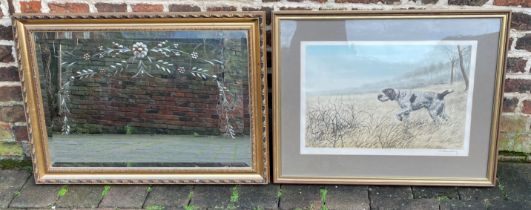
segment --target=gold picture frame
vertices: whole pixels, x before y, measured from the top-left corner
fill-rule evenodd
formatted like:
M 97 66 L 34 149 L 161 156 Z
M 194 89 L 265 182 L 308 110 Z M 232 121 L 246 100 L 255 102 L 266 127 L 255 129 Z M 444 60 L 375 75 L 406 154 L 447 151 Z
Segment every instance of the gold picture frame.
M 35 179 L 38 184 L 154 184 L 264 184 L 269 182 L 268 134 L 264 131 L 268 131 L 266 58 L 265 14 L 261 12 L 225 12 L 195 13 L 109 13 L 87 14 L 19 14 L 14 16 L 14 24 L 19 63 L 21 67 L 21 77 L 26 114 L 31 145 L 31 152 Z M 247 69 L 248 81 L 248 98 L 250 141 L 250 164 L 245 167 L 101 167 L 56 167 L 52 165 L 49 147 L 42 92 L 35 46 L 35 32 L 67 32 L 80 33 L 116 31 L 145 31 L 155 33 L 169 30 L 205 31 L 226 30 L 240 30 L 246 32 L 244 37 L 247 42 L 242 41 L 241 45 L 248 53 Z M 200 80 L 207 80 L 207 76 L 192 73 L 190 77 L 200 77 Z M 197 59 L 197 54 L 191 55 L 192 59 Z M 138 59 L 141 54 L 134 54 Z M 212 76 L 209 79 L 218 77 Z
M 280 11 L 273 14 L 272 25 L 273 99 L 273 183 L 337 184 L 468 186 L 494 186 L 496 182 L 497 146 L 503 91 L 505 61 L 511 12 L 486 10 L 480 11 L 463 10 L 449 11 L 427 11 L 412 10 L 406 11 Z M 471 41 L 478 46 L 477 62 L 480 67 L 468 68 L 477 71 L 474 78 L 466 81 L 481 80 L 475 83 L 490 84 L 486 90 L 480 91 L 475 86 L 471 94 L 467 94 L 474 105 L 464 109 L 470 119 L 468 128 L 461 127 L 463 134 L 472 129 L 459 148 L 466 148 L 465 154 L 453 156 L 441 153 L 431 154 L 440 150 L 427 150 L 414 155 L 407 154 L 417 152 L 416 148 L 410 150 L 397 147 L 389 149 L 372 147 L 366 150 L 364 146 L 332 146 L 325 142 L 325 132 L 320 126 L 314 133 L 308 133 L 308 124 L 300 125 L 309 119 L 304 109 L 312 105 L 308 95 L 314 94 L 322 98 L 311 99 L 327 105 L 327 97 L 338 96 L 334 104 L 341 104 L 339 94 L 358 102 L 362 99 L 351 95 L 371 92 L 370 104 L 362 105 L 356 102 L 352 109 L 389 106 L 392 110 L 393 116 L 385 118 L 385 123 L 404 123 L 403 118 L 415 115 L 422 115 L 424 111 L 407 110 L 409 106 L 400 106 L 407 111 L 394 115 L 400 107 L 388 101 L 398 101 L 393 97 L 386 97 L 385 93 L 349 86 L 342 80 L 360 76 L 362 81 L 351 79 L 350 83 L 368 83 L 366 87 L 395 86 L 405 85 L 392 82 L 393 78 L 379 81 L 362 73 L 346 73 L 333 70 L 343 68 L 337 63 L 345 62 L 343 71 L 353 71 L 357 68 L 362 69 L 368 60 L 378 59 L 378 53 L 386 55 L 386 45 L 389 51 L 399 49 L 396 45 L 402 46 L 440 44 L 453 42 L 445 40 Z M 494 28 L 484 34 L 472 34 L 464 32 L 463 26 L 470 26 L 470 30 L 486 26 L 483 21 L 490 21 Z M 359 133 L 348 137 L 351 145 L 360 140 Z M 314 146 L 307 142 L 316 138 L 323 146 Z M 335 52 L 344 52 L 349 58 L 332 58 L 331 56 L 341 57 Z M 376 52 L 372 58 L 364 57 L 364 53 Z M 343 62 L 357 56 L 365 59 Z M 485 34 L 490 34 L 489 40 L 482 40 Z M 370 126 L 361 122 L 359 129 Z M 492 113 L 484 118 L 479 117 L 483 113 Z M 470 165 L 482 165 L 472 170 Z M 493 60 L 489 65 L 483 64 L 487 60 Z M 373 46 L 372 51 L 362 46 Z M 485 98 L 477 101 L 478 94 Z M 352 48 L 357 52 L 348 54 Z M 393 54 L 396 59 L 404 57 Z M 321 58 L 323 63 L 315 62 Z M 480 22 L 474 27 L 474 21 Z M 408 74 L 412 78 L 418 75 Z M 311 136 L 321 134 L 319 138 Z M 372 128 L 377 133 L 380 129 Z M 460 47 L 457 51 L 461 57 Z M 329 76 L 336 73 L 340 76 Z M 390 93 L 396 89 L 390 88 Z M 415 100 L 416 94 L 410 101 Z

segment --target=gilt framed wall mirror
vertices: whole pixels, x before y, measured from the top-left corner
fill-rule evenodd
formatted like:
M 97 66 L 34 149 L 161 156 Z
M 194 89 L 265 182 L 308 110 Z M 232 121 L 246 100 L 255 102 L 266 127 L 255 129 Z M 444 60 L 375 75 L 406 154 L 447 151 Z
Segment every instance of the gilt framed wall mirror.
M 41 15 L 19 15 L 14 18 L 22 73 L 24 94 L 31 141 L 36 183 L 68 183 L 89 184 L 104 183 L 123 184 L 146 183 L 168 184 L 177 183 L 240 183 L 247 184 L 268 183 L 267 98 L 265 67 L 265 16 L 262 12 L 234 13 L 215 13 L 113 14 Z
M 495 185 L 498 128 L 501 108 L 508 26 L 511 11 L 361 11 L 349 12 L 327 11 L 312 12 L 306 11 L 282 11 L 274 13 L 273 24 L 273 151 L 274 181 L 280 183 L 376 184 L 411 185 L 450 185 L 491 186 Z

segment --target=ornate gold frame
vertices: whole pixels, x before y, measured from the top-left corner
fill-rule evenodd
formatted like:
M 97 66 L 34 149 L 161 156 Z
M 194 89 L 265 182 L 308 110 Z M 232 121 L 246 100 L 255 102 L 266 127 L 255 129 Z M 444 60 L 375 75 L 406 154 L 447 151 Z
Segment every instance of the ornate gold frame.
M 272 79 L 273 83 L 272 88 L 273 95 L 272 99 L 273 111 L 272 121 L 273 125 L 273 183 L 296 183 L 319 184 L 355 184 L 388 185 L 423 185 L 446 186 L 494 186 L 496 182 L 497 152 L 497 141 L 499 134 L 499 121 L 501 110 L 501 106 L 503 95 L 504 73 L 506 62 L 505 58 L 507 52 L 509 24 L 511 17 L 511 11 L 497 11 L 493 10 L 473 11 L 469 10 L 457 11 L 431 11 L 406 10 L 402 11 L 357 11 L 353 12 L 339 11 L 321 11 L 317 12 L 309 11 L 286 11 L 274 12 L 272 20 L 272 31 L 273 66 Z M 424 18 L 460 18 L 458 17 L 473 18 L 496 17 L 501 19 L 500 39 L 498 44 L 499 52 L 497 61 L 495 86 L 493 106 L 493 117 L 491 127 L 491 135 L 488 162 L 486 178 L 480 178 L 460 179 L 440 177 L 441 178 L 430 178 L 422 177 L 414 178 L 394 177 L 390 178 L 368 177 L 303 177 L 283 176 L 281 169 L 281 140 L 280 109 L 281 105 L 280 96 L 280 70 L 279 65 L 280 61 L 279 24 L 279 20 L 320 20 L 343 19 L 382 19 L 403 18 L 407 19 Z
M 14 24 L 18 54 L 18 61 L 21 67 L 21 77 L 31 149 L 35 180 L 40 184 L 58 184 L 62 183 L 77 184 L 100 184 L 104 183 L 117 184 L 227 184 L 231 183 L 248 184 L 264 184 L 269 182 L 269 169 L 267 103 L 267 87 L 265 41 L 265 14 L 261 12 L 216 12 L 212 13 L 133 13 L 63 14 L 56 15 L 38 14 L 20 14 L 15 16 Z M 252 118 L 251 124 L 252 154 L 252 167 L 236 169 L 222 168 L 116 168 L 85 167 L 81 168 L 65 167 L 52 167 L 48 157 L 46 128 L 44 120 L 43 105 L 39 79 L 32 33 L 38 31 L 72 31 L 95 30 L 101 31 L 110 30 L 141 30 L 147 28 L 151 30 L 180 29 L 196 30 L 201 29 L 236 29 L 247 30 L 249 35 L 250 69 L 250 90 Z

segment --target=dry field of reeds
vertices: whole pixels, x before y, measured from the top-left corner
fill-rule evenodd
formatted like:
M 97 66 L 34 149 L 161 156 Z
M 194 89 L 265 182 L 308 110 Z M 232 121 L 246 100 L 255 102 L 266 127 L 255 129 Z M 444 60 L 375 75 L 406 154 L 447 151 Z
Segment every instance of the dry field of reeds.
M 467 93 L 464 89 L 463 83 L 454 83 L 454 85 L 437 85 L 415 89 L 419 91 L 426 91 L 441 92 L 447 89 L 455 90 L 445 97 L 445 110 L 449 118 L 446 122 L 435 123 L 430 117 L 426 109 L 422 109 L 411 112 L 409 119 L 405 121 L 399 121 L 395 116 L 401 109 L 396 101 L 381 102 L 377 100 L 378 92 L 346 95 L 306 96 L 306 137 L 305 143 L 306 147 L 319 148 L 360 148 L 435 149 L 458 149 L 463 147 L 466 119 L 466 113 Z

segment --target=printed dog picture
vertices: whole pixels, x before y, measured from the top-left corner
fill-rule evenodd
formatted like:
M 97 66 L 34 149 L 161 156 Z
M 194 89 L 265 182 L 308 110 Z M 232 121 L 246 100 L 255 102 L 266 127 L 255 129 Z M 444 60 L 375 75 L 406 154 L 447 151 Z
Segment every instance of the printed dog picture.
M 468 156 L 470 114 L 475 69 L 476 41 L 444 41 L 361 41 L 357 42 L 325 41 L 307 41 L 301 43 L 301 137 L 301 154 L 404 155 L 447 156 Z

